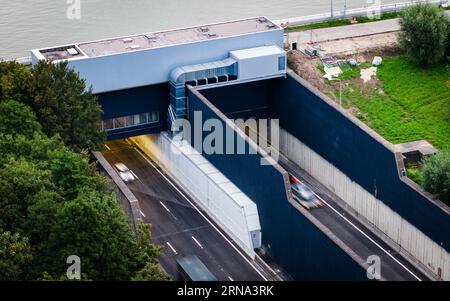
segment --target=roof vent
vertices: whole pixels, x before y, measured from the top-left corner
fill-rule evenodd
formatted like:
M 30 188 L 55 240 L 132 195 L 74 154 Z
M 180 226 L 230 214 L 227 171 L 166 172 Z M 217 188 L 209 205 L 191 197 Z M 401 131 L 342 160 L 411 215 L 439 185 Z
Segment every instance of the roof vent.
M 213 38 L 219 36 L 215 33 L 209 33 L 207 34 L 208 38 Z
M 131 38 L 125 38 L 121 40 L 125 43 L 129 43 L 133 41 L 133 39 Z
M 71 56 L 74 56 L 79 54 L 79 52 L 74 48 L 68 48 L 67 51 Z
M 267 28 L 271 29 L 276 27 L 276 25 L 272 23 L 266 25 L 267 27 Z
M 206 26 L 202 26 L 198 29 L 202 32 L 208 32 L 209 30 L 210 29 Z
M 131 45 L 129 48 L 133 50 L 141 48 L 140 47 L 140 45 Z
M 262 17 L 261 17 L 257 20 L 261 23 L 264 23 L 268 20 L 266 18 Z
M 157 36 L 153 34 L 145 34 L 144 36 L 149 40 L 153 41 L 157 39 Z

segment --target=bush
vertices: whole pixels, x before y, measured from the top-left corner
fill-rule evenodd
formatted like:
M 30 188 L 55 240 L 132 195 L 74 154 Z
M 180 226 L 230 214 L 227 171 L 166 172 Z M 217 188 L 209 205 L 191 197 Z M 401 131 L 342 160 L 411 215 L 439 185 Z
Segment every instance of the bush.
M 439 62 L 444 58 L 447 46 L 447 33 L 448 21 L 447 16 L 442 10 L 435 6 L 428 4 L 419 4 L 403 11 L 400 15 L 401 32 L 399 38 L 399 43 L 411 57 L 415 59 L 418 64 L 425 67 L 433 65 Z
M 433 194 L 439 199 L 449 205 L 450 205 L 450 149 L 446 149 L 438 152 L 438 153 L 423 160 L 422 171 L 422 185 L 424 189 Z

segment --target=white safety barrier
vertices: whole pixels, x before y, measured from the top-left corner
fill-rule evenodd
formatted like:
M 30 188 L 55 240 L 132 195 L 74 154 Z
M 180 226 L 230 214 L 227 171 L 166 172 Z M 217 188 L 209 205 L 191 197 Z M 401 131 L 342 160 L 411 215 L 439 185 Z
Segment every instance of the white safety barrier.
M 187 141 L 174 141 L 163 131 L 160 135 L 148 135 L 130 138 L 138 147 L 156 161 L 190 193 L 194 198 L 197 204 L 202 209 L 236 242 L 243 251 L 254 260 L 255 256 L 254 248 L 261 247 L 261 228 L 256 204 L 250 199 L 200 154 L 193 149 Z
M 444 280 L 450 280 L 450 254 L 443 248 L 415 227 L 386 205 L 353 181 L 338 169 L 308 147 L 295 137 L 283 129 L 280 129 L 280 151 L 292 161 L 302 168 L 321 183 L 332 191 L 359 215 L 383 233 L 400 248 L 398 251 L 407 253 L 427 268 L 434 274 Z

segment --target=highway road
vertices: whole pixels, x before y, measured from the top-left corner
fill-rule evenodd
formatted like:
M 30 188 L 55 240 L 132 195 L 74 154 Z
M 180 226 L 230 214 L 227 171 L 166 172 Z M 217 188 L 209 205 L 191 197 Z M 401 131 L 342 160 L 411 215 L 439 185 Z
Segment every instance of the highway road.
M 254 262 L 230 243 L 229 239 L 217 231 L 217 227 L 208 221 L 196 208 L 191 205 L 192 201 L 186 196 L 154 162 L 147 158 L 132 145 L 124 141 L 112 141 L 107 143 L 103 155 L 111 165 L 118 162 L 124 163 L 136 176 L 137 180 L 127 185 L 139 201 L 143 220 L 152 225 L 153 241 L 158 244 L 164 246 L 163 254 L 160 258 L 161 265 L 170 275 L 176 275 L 176 258 L 192 255 L 196 255 L 219 280 L 227 281 L 250 280 L 264 280 L 264 272 L 254 266 Z
M 317 208 L 309 210 L 312 215 L 324 225 L 351 250 L 365 260 L 372 255 L 376 255 L 380 257 L 381 267 L 381 273 L 382 280 L 403 281 L 420 281 L 429 279 L 401 255 L 391 248 L 368 228 L 366 227 L 334 201 L 335 195 L 325 187 L 298 166 L 284 157 L 280 156 L 280 165 L 288 172 L 292 174 L 309 187 L 315 192 L 316 196 L 324 202 L 326 206 L 322 208 Z

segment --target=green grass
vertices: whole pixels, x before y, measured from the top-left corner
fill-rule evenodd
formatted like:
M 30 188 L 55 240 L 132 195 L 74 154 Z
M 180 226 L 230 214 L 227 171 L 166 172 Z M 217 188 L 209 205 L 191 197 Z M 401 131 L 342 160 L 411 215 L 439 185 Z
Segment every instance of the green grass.
M 330 27 L 334 27 L 347 25 L 351 25 L 351 21 L 349 17 L 348 19 L 337 19 L 314 23 L 289 27 L 285 30 L 290 31 L 307 30 L 323 28 Z M 365 23 L 379 21 L 388 19 L 399 18 L 399 14 L 396 12 L 389 12 L 381 14 L 380 19 L 371 18 L 364 16 L 357 16 L 356 19 L 359 23 Z
M 407 177 L 415 182 L 420 185 L 421 185 L 421 174 L 420 163 L 410 163 L 405 166 Z
M 448 107 L 450 106 L 450 76 L 449 67 L 444 65 L 426 70 L 418 68 L 407 56 L 398 56 L 390 58 L 385 58 L 382 65 L 377 72 L 377 77 L 381 80 L 381 84 L 369 89 L 356 84 L 346 84 L 343 89 L 343 107 L 356 107 L 358 111 L 356 116 L 375 130 L 381 135 L 394 144 L 423 139 L 427 140 L 438 148 L 450 147 L 450 123 Z M 334 89 L 334 95 L 339 96 L 339 89 Z
M 308 24 L 289 27 L 285 31 L 292 31 L 307 30 L 323 28 L 330 27 L 334 27 L 346 25 L 351 25 L 350 17 L 347 19 L 336 19 L 327 21 Z M 400 12 L 387 12 L 381 14 L 379 18 L 370 18 L 366 16 L 357 16 L 356 19 L 358 23 L 366 23 L 380 21 L 389 19 L 400 18 Z M 443 10 L 450 10 L 450 6 L 446 8 L 443 8 Z
M 336 20 L 331 20 L 322 22 L 314 23 L 303 25 L 288 27 L 285 31 L 290 31 L 307 30 L 323 28 L 330 27 L 334 27 L 346 25 L 351 25 L 351 21 L 348 19 L 334 19 Z

